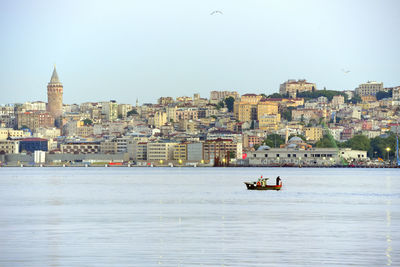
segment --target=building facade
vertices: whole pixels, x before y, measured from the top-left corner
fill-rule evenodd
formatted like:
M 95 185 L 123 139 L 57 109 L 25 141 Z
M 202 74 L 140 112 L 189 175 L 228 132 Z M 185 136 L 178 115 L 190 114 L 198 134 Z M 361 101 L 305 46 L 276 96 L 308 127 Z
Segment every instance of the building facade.
M 293 148 L 288 147 L 284 148 L 271 148 L 264 146 L 255 151 L 248 154 L 249 164 L 258 166 L 263 165 L 267 166 L 270 165 L 282 165 L 286 164 L 293 165 L 332 165 L 339 164 L 341 161 L 338 154 L 338 150 L 335 148 L 312 148 L 307 150 L 303 149 Z
M 383 82 L 379 83 L 375 81 L 368 81 L 367 83 L 361 84 L 355 89 L 355 93 L 360 96 L 366 96 L 370 95 L 375 96 L 376 94 L 377 93 L 384 90 L 383 86 Z
M 217 158 L 221 159 L 220 160 L 228 158 L 241 158 L 242 156 L 242 143 L 237 143 L 233 141 L 231 140 L 233 139 L 216 139 L 214 140 L 206 140 L 203 145 L 203 159 L 206 160 L 211 161 Z M 232 155 L 233 152 L 233 157 Z
M 299 80 L 289 80 L 280 85 L 280 87 L 279 91 L 281 95 L 286 95 L 286 94 L 291 98 L 296 98 L 297 94 L 303 92 L 313 91 L 317 90 L 316 85 L 315 83 L 310 83 L 305 80 L 306 79 L 301 79 Z
M 73 154 L 96 154 L 100 153 L 101 149 L 101 145 L 100 142 L 68 142 L 68 143 L 60 145 L 61 151 L 62 153 Z
M 19 153 L 19 141 L 15 140 L 0 140 L 0 154 L 15 154 Z

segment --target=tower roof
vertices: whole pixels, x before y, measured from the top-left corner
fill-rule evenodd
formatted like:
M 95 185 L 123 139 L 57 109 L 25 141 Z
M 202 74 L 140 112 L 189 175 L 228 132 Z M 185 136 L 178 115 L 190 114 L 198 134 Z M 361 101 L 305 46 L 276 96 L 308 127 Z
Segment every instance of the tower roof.
M 56 66 L 54 66 L 54 68 L 50 82 L 51 83 L 60 83 L 58 75 L 56 70 Z

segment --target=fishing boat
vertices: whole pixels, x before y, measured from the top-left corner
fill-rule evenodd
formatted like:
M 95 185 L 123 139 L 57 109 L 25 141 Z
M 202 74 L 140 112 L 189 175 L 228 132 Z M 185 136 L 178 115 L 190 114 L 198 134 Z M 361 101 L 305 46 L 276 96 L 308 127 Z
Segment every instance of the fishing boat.
M 280 178 L 278 176 L 277 180 L 277 184 L 275 185 L 267 185 L 267 180 L 270 178 L 261 178 L 256 182 L 244 182 L 248 190 L 280 190 L 282 187 L 282 182 Z

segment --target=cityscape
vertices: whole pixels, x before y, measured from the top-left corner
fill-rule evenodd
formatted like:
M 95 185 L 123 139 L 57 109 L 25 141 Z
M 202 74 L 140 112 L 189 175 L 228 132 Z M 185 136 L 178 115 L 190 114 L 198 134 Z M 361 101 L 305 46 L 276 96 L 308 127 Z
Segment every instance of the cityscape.
M 34 0 L 2 0 L 0 4 L 0 227 L 0 266 L 140 266 L 318 267 L 325 266 L 400 266 L 400 65 L 399 0 L 250 0 L 207 0 L 195 1 L 173 0 L 70 0 L 66 1 Z
M 188 166 L 202 166 L 339 167 L 399 167 L 398 137 L 400 130 L 400 86 L 385 88 L 383 82 L 367 81 L 352 90 L 336 91 L 318 87 L 316 83 L 302 79 L 289 79 L 278 86 L 275 93 L 268 95 L 249 92 L 241 95 L 236 91 L 212 91 L 206 97 L 196 93 L 174 98 L 167 95 L 158 97 L 155 103 L 139 103 L 140 95 L 134 103 L 118 103 L 114 100 L 68 104 L 63 102 L 64 85 L 55 66 L 47 87 L 47 102 L 39 101 L 6 104 L 0 107 L 0 158 L 1 166 Z

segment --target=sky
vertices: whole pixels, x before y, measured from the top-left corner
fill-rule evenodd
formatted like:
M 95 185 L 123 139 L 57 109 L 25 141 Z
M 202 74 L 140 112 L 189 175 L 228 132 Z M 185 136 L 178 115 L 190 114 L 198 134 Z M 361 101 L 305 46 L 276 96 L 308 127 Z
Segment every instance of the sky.
M 0 104 L 33 101 L 47 101 L 47 86 L 55 63 L 60 80 L 64 86 L 63 102 L 68 104 L 114 100 L 120 103 L 155 103 L 160 96 L 191 96 L 195 93 L 208 98 L 212 90 L 233 90 L 241 93 L 271 94 L 279 91 L 279 85 L 289 79 L 306 79 L 317 84 L 317 89 L 340 90 L 354 90 L 359 84 L 370 80 L 383 82 L 385 87 L 400 86 L 400 80 L 400 1 L 396 0 L 335 0 L 317 1 L 261 0 L 171 0 L 121 1 L 87 0 L 83 1 L 39 0 L 0 0 Z M 215 9 L 224 13 L 210 15 Z

